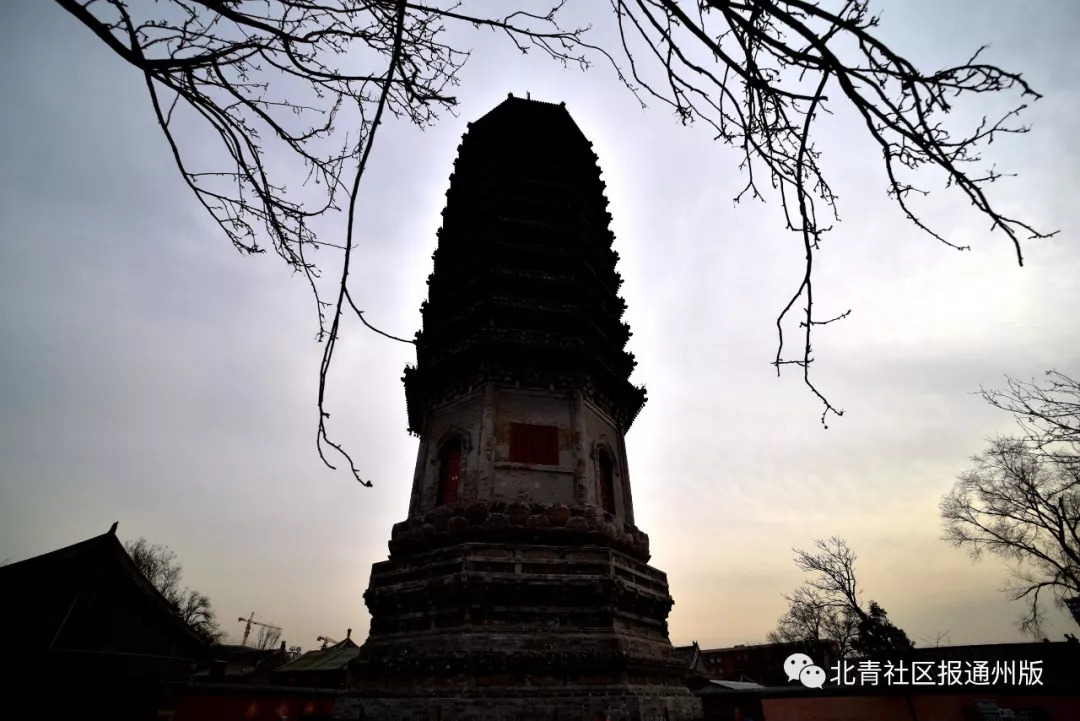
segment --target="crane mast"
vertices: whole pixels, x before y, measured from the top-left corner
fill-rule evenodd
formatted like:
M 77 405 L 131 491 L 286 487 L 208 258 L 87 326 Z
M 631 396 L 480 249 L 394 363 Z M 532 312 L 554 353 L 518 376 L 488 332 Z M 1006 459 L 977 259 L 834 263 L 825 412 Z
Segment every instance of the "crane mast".
M 248 618 L 242 617 L 238 618 L 238 622 L 245 623 L 245 628 L 241 645 L 247 645 L 251 630 L 253 625 L 255 625 L 280 632 L 282 629 L 274 625 L 255 620 L 255 613 L 253 610 Z

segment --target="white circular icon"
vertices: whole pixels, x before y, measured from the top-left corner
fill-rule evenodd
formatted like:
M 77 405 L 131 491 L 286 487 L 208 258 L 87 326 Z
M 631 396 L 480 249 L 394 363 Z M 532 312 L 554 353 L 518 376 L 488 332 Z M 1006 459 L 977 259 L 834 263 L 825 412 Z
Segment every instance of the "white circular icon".
M 820 667 L 816 665 L 810 665 L 803 668 L 800 674 L 799 679 L 804 686 L 810 688 L 822 688 L 826 679 L 825 671 Z
M 801 653 L 796 653 L 788 656 L 783 665 L 789 681 L 796 681 L 800 680 L 800 675 L 804 668 L 813 666 L 813 661 L 808 655 Z

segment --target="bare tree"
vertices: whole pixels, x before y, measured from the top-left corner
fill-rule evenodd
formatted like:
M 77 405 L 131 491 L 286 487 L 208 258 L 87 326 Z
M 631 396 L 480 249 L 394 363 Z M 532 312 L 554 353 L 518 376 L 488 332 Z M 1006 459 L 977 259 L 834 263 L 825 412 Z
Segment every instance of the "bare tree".
M 282 633 L 280 628 L 262 625 L 259 629 L 255 642 L 255 648 L 261 650 L 266 650 L 275 648 L 278 646 Z
M 1067 599 L 1080 596 L 1080 401 L 1080 384 L 1063 374 L 1050 371 L 1048 384 L 1024 383 L 1009 378 L 1006 391 L 982 390 L 982 396 L 991 404 L 1013 414 L 1021 430 L 1021 436 L 992 438 L 987 448 L 972 458 L 973 466 L 960 476 L 939 505 L 947 542 L 967 550 L 976 561 L 986 552 L 1012 563 L 1011 578 L 1003 591 L 1026 606 L 1019 623 L 1022 631 L 1041 638 L 1044 618 L 1043 596 L 1048 593 L 1056 606 L 1063 607 Z
M 702 0 L 691 13 L 675 0 L 612 0 L 632 75 L 650 96 L 671 107 L 683 122 L 702 121 L 714 130 L 717 138 L 740 149 L 748 183 L 735 199 L 762 198 L 762 187 L 778 192 L 789 229 L 800 236 L 805 258 L 803 279 L 777 318 L 779 341 L 774 366 L 794 365 L 802 369 L 804 381 L 823 404 L 822 423 L 830 413 L 843 415 L 810 381 L 813 329 L 846 317 L 850 310 L 818 317 L 814 308 L 812 262 L 824 235 L 839 218 L 834 195 L 813 141 L 814 122 L 840 105 L 860 120 L 882 156 L 888 179 L 887 193 L 913 225 L 946 245 L 961 250 L 923 222 L 911 200 L 928 192 L 911 184 L 916 171 L 933 168 L 1011 240 L 1022 265 L 1021 237 L 1047 237 L 1026 223 L 998 212 L 985 194 L 988 185 L 1003 177 L 978 154 L 999 135 L 1026 132 L 1028 128 L 1012 123 L 1026 106 L 1020 103 L 1001 117 L 958 131 L 947 128 L 943 119 L 961 96 L 1014 91 L 1028 100 L 1040 97 L 1019 75 L 981 61 L 985 45 L 956 66 L 920 73 L 915 62 L 881 41 L 875 32 L 881 17 L 871 12 L 868 0 L 845 0 L 836 11 L 815 0 Z M 784 320 L 801 300 L 801 344 L 796 357 L 784 356 Z M 649 81 L 639 69 L 631 36 L 644 40 L 641 55 L 664 68 L 659 81 Z M 713 68 L 698 60 L 702 56 L 714 62 Z
M 184 622 L 209 642 L 217 642 L 222 635 L 209 597 L 195 590 L 181 586 L 182 568 L 175 553 L 165 545 L 151 543 L 142 537 L 123 545 L 137 568 L 174 608 Z
M 173 0 L 138 4 L 124 0 L 55 0 L 144 77 L 152 105 L 183 179 L 240 252 L 260 253 L 264 241 L 311 285 L 324 352 L 319 372 L 317 448 L 329 467 L 328 448 L 346 461 L 357 480 L 366 485 L 349 454 L 327 434 L 326 383 L 344 312 L 351 311 L 368 327 L 395 341 L 413 342 L 373 328 L 364 317 L 348 284 L 356 226 L 356 199 L 378 128 L 388 115 L 425 127 L 455 105 L 459 71 L 470 52 L 443 42 L 448 25 L 500 33 L 515 51 L 540 51 L 560 63 L 585 69 L 600 59 L 638 99 L 670 108 L 681 123 L 703 122 L 742 153 L 747 183 L 735 200 L 776 195 L 784 209 L 787 228 L 797 234 L 805 261 L 803 278 L 777 316 L 776 371 L 793 364 L 823 405 L 822 420 L 842 413 L 810 381 L 813 330 L 848 315 L 849 311 L 820 316 L 814 311 L 813 258 L 837 214 L 836 201 L 813 140 L 816 120 L 841 108 L 859 120 L 881 152 L 888 179 L 887 191 L 912 223 L 947 245 L 952 244 L 922 221 L 912 200 L 928 191 L 913 186 L 912 174 L 931 167 L 1011 240 L 1022 263 L 1021 236 L 1046 237 L 1026 223 L 998 212 L 984 191 L 1001 176 L 978 152 L 1000 135 L 1027 131 L 1015 122 L 1025 100 L 1040 97 L 1020 76 L 982 61 L 982 48 L 958 65 L 926 72 L 876 35 L 878 21 L 866 0 L 848 0 L 831 11 L 815 0 L 611 0 L 609 20 L 619 33 L 623 61 L 586 40 L 588 27 L 563 28 L 559 19 L 565 0 L 537 10 L 526 0 L 499 4 L 499 14 L 469 13 L 453 2 L 392 0 Z M 970 128 L 948 128 L 943 117 L 961 97 L 987 93 L 1015 93 L 1021 97 L 1011 111 Z M 219 165 L 197 169 L 176 127 L 183 114 L 201 121 L 220 138 Z M 271 167 L 267 150 L 274 145 L 306 168 L 309 200 L 285 193 L 290 169 Z M 315 252 L 328 247 L 341 253 L 333 299 L 322 298 Z M 348 225 L 342 238 L 318 238 L 311 220 L 345 205 Z M 785 322 L 792 311 L 799 313 L 800 351 L 785 356 Z
M 859 594 L 854 567 L 857 556 L 842 538 L 832 537 L 815 541 L 815 552 L 796 549 L 795 563 L 803 571 L 813 575 L 805 584 L 823 598 L 835 604 L 842 604 L 861 618 L 865 616 L 859 601 Z
M 769 643 L 779 643 L 831 641 L 837 643 L 839 658 L 845 658 L 853 653 L 852 643 L 857 637 L 859 618 L 844 604 L 828 598 L 815 589 L 800 585 L 791 595 L 784 595 L 790 606 L 777 623 L 777 628 L 766 636 Z
M 946 631 L 939 631 L 935 633 L 933 637 L 927 637 L 917 636 L 926 648 L 938 648 L 951 646 L 951 629 Z
M 1074 455 L 1080 451 L 1080 382 L 1056 370 L 1049 370 L 1044 373 L 1046 380 L 1041 383 L 1035 380 L 1025 382 L 1006 376 L 1006 389 L 980 389 L 980 394 L 991 406 L 1012 414 L 1020 429 L 1020 437 L 1029 444 L 1031 449 L 1045 455 L 1053 455 L 1059 451 Z
M 208 596 L 190 588 L 184 588 L 177 603 L 181 618 L 190 626 L 211 642 L 219 641 L 223 634 L 219 627 L 214 609 Z
M 172 603 L 178 603 L 183 591 L 181 585 L 182 567 L 174 551 L 162 544 L 153 544 L 141 536 L 137 540 L 124 543 L 125 549 L 138 569 L 155 588 Z
M 830 639 L 840 644 L 841 656 L 884 657 L 910 649 L 914 646 L 904 632 L 889 621 L 885 611 L 876 601 L 871 601 L 867 609 L 862 606 L 855 571 L 856 554 L 844 540 L 838 537 L 815 541 L 815 551 L 796 550 L 795 564 L 802 570 L 812 575 L 788 600 L 791 605 L 770 637 L 781 640 L 793 635 L 803 635 L 798 640 Z

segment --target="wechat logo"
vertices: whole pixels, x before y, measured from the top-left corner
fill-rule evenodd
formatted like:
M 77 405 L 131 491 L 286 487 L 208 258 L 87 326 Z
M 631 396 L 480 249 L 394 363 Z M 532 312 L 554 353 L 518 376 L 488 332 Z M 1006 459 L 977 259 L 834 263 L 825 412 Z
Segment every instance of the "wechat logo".
M 796 653 L 789 656 L 785 661 L 783 665 L 789 681 L 799 681 L 807 688 L 822 688 L 826 679 L 825 671 L 819 666 L 815 665 L 811 658 L 805 654 Z

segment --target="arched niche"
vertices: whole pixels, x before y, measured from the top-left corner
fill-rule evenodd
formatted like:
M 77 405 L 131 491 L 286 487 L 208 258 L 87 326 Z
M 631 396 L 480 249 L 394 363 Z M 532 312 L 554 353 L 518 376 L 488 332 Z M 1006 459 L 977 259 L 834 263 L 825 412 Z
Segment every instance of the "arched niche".
M 436 445 L 432 460 L 435 467 L 435 506 L 456 505 L 461 499 L 464 483 L 467 457 L 471 449 L 470 435 L 462 429 L 454 428 L 444 434 Z
M 598 441 L 594 446 L 592 455 L 594 460 L 596 484 L 596 505 L 612 515 L 616 515 L 617 503 L 615 493 L 619 475 L 617 457 L 614 451 L 606 441 Z

